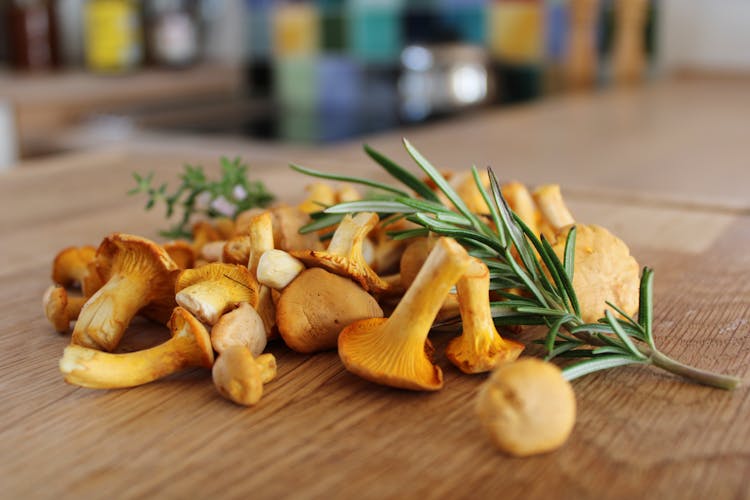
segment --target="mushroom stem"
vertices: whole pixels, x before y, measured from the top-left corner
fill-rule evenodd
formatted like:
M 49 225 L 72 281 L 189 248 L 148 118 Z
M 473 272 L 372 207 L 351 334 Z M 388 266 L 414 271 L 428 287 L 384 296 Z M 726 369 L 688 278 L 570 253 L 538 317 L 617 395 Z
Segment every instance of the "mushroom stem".
M 182 306 L 191 311 L 202 320 L 211 325 L 215 324 L 226 310 L 232 307 L 233 303 L 231 292 L 217 285 L 215 281 L 203 281 L 187 287 L 177 293 L 176 298 L 177 303 Z
M 379 220 L 376 213 L 366 212 L 357 214 L 354 217 L 348 216 L 343 219 L 334 233 L 327 250 L 328 253 L 344 257 L 361 256 L 363 251 L 363 244 L 367 235 L 377 224 Z
M 446 357 L 464 373 L 480 373 L 490 371 L 498 364 L 516 359 L 524 349 L 524 344 L 502 338 L 497 331 L 493 322 L 489 300 L 489 271 L 486 265 L 477 259 L 473 259 L 466 273 L 457 283 L 459 306 L 463 327 L 462 335 L 451 340 L 446 350 Z
M 250 252 L 248 266 L 254 276 L 257 274 L 257 269 L 260 258 L 267 251 L 274 249 L 274 243 L 272 221 L 272 217 L 270 212 L 265 212 L 252 219 L 249 226 L 250 246 Z
M 108 351 L 114 350 L 119 343 L 129 323 L 141 308 L 145 307 L 149 302 L 151 282 L 142 275 L 133 273 L 117 275 L 108 280 L 84 305 L 81 310 L 73 332 L 71 342 L 81 346 Z M 127 289 L 127 293 L 122 292 Z
M 157 346 L 145 350 L 122 354 L 107 353 L 76 345 L 67 346 L 59 363 L 59 367 L 67 383 L 92 388 L 126 388 L 145 384 L 192 366 L 211 367 L 213 363 L 213 353 L 208 333 L 203 325 L 182 308 L 178 307 L 173 312 L 169 325 L 173 335 L 171 339 Z
M 421 269 L 392 314 L 388 319 L 391 329 L 405 336 L 414 337 L 414 324 L 422 326 L 420 332 L 422 343 L 426 339 L 433 322 L 449 294 L 450 290 L 463 273 L 468 263 L 467 254 L 455 241 L 442 238 L 431 252 Z
M 438 390 L 443 386 L 442 371 L 438 366 L 433 365 L 426 351 L 431 351 L 431 345 L 427 339 L 432 324 L 452 286 L 464 272 L 470 261 L 470 257 L 462 246 L 451 238 L 440 238 L 413 282 L 389 319 L 372 319 L 355 322 L 343 330 L 339 337 L 339 354 L 346 368 L 350 371 L 373 382 L 400 388 L 416 390 Z
M 533 197 L 539 208 L 545 220 L 553 229 L 557 234 L 564 228 L 575 223 L 575 219 L 567 208 L 562 196 L 559 185 L 544 185 L 535 190 Z

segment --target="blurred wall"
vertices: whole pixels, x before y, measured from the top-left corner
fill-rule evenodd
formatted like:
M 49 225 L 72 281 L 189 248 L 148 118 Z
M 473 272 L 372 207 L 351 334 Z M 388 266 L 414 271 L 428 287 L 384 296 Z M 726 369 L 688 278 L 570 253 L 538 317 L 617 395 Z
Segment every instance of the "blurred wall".
M 750 0 L 662 0 L 662 7 L 660 56 L 665 70 L 677 70 L 681 69 L 732 72 L 750 72 Z

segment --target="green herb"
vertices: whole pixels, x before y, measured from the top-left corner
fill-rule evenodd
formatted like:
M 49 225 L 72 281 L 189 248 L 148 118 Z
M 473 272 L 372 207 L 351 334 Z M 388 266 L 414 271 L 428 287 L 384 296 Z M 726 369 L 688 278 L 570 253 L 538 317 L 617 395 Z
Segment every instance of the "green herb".
M 191 220 L 195 215 L 202 215 L 209 218 L 226 217 L 232 218 L 242 211 L 256 207 L 265 207 L 273 201 L 274 197 L 261 181 L 248 181 L 248 168 L 238 157 L 233 160 L 221 158 L 221 177 L 217 180 L 208 180 L 202 166 L 185 165 L 184 170 L 180 177 L 180 183 L 171 194 L 167 193 L 167 184 L 162 184 L 157 187 L 153 185 L 153 172 L 145 176 L 133 173 L 137 186 L 128 192 L 129 195 L 146 194 L 148 198 L 145 208 L 149 210 L 162 201 L 166 207 L 166 216 L 169 220 L 178 211 L 178 222 L 169 229 L 160 231 L 161 236 L 172 238 L 191 238 L 190 226 Z
M 402 216 L 424 229 L 391 232 L 393 237 L 402 238 L 431 232 L 456 239 L 473 255 L 483 260 L 490 270 L 491 286 L 504 300 L 491 303 L 495 322 L 499 325 L 544 325 L 548 330 L 545 339 L 538 341 L 546 347 L 548 360 L 558 357 L 578 359 L 562 370 L 568 380 L 601 370 L 630 364 L 653 365 L 702 384 L 724 389 L 733 389 L 741 383 L 738 378 L 708 372 L 679 363 L 660 352 L 655 346 L 652 328 L 653 300 L 653 271 L 645 267 L 642 272 L 638 319 L 632 318 L 612 304 L 607 304 L 622 316 L 617 317 L 609 311 L 596 324 L 586 323 L 582 320 L 573 283 L 576 229 L 572 228 L 568 234 L 562 261 L 544 237 L 535 235 L 509 207 L 502 195 L 497 179 L 490 168 L 491 193 L 487 192 L 479 178 L 476 167 L 472 169 L 476 183 L 485 200 L 495 229 L 485 223 L 485 218 L 470 212 L 459 196 L 428 160 L 404 138 L 404 144 L 411 157 L 452 204 L 455 210 L 441 203 L 426 184 L 388 158 L 366 146 L 366 152 L 392 176 L 407 188 L 424 196 L 415 200 L 402 190 L 387 186 L 377 200 L 364 200 L 339 204 L 327 208 L 316 216 L 317 220 L 325 218 L 327 222 L 348 213 L 372 211 L 384 216 Z M 295 170 L 321 178 L 338 179 L 342 177 L 292 165 Z M 375 187 L 379 184 L 365 179 L 346 177 L 347 181 Z M 302 231 L 316 229 L 320 224 L 315 221 Z M 509 289 L 517 289 L 522 293 L 509 293 Z M 519 257 L 520 263 L 513 256 L 514 249 Z

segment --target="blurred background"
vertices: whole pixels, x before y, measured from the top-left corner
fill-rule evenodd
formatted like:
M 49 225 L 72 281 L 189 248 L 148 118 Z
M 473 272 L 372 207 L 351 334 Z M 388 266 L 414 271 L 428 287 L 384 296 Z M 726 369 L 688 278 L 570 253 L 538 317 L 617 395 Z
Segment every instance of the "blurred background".
M 125 139 L 136 131 L 148 130 L 236 136 L 273 141 L 329 143 L 398 127 L 412 126 L 490 107 L 510 106 L 571 92 L 593 92 L 614 86 L 637 86 L 681 72 L 742 73 L 750 70 L 750 2 L 741 0 L 321 0 L 0 0 L 0 166 L 54 153 L 73 145 L 80 147 Z

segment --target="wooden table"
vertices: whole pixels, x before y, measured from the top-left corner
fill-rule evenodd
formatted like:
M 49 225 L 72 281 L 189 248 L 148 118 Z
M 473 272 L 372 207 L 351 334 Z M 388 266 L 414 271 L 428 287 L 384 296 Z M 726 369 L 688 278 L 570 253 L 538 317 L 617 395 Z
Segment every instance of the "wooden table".
M 397 498 L 431 497 L 498 498 L 750 498 L 750 396 L 746 387 L 730 393 L 690 384 L 655 369 L 621 368 L 575 381 L 579 415 L 571 440 L 556 453 L 516 460 L 495 452 L 472 411 L 476 390 L 486 377 L 461 375 L 439 355 L 446 387 L 438 393 L 418 394 L 374 386 L 344 371 L 335 353 L 301 356 L 276 343 L 269 349 L 278 356 L 279 374 L 258 406 L 247 410 L 228 403 L 215 392 L 207 370 L 194 370 L 133 390 L 95 391 L 65 385 L 56 364 L 69 338 L 55 334 L 41 313 L 41 295 L 50 282 L 50 263 L 56 251 L 70 244 L 97 243 L 107 232 L 124 231 L 154 237 L 162 214 L 143 212 L 141 200 L 126 197 L 132 171 L 156 170 L 160 178 L 173 179 L 183 161 L 203 162 L 213 173 L 218 153 L 243 155 L 254 167 L 253 172 L 288 201 L 299 199 L 308 180 L 284 168 L 287 161 L 381 177 L 353 143 L 321 149 L 223 140 L 147 137 L 122 148 L 96 151 L 33 164 L 0 177 L 0 395 L 0 498 L 106 497 Z M 372 138 L 371 142 L 403 159 L 397 137 L 404 132 L 441 167 L 493 164 L 501 176 L 530 182 L 560 181 L 578 221 L 604 223 L 628 242 L 638 261 L 656 268 L 655 308 L 657 341 L 665 353 L 690 364 L 747 378 L 750 373 L 750 209 L 746 115 L 750 96 L 745 82 L 672 82 L 632 92 L 559 99 L 528 107 L 490 112 L 444 124 Z M 139 321 L 132 331 L 155 329 Z M 444 346 L 449 336 L 437 335 L 436 346 Z

